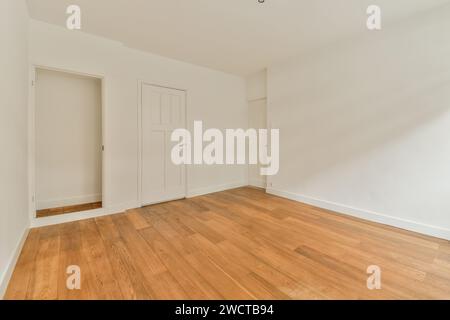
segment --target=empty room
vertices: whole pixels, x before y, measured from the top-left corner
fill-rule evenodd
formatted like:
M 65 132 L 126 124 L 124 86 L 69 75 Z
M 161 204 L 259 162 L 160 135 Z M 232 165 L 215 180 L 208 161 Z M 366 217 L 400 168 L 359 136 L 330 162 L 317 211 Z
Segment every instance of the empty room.
M 306 300 L 450 300 L 450 0 L 317 0 L 0 0 L 1 41 L 0 160 L 0 300 L 145 300 L 164 316 L 199 317 L 262 315 L 275 318 Z

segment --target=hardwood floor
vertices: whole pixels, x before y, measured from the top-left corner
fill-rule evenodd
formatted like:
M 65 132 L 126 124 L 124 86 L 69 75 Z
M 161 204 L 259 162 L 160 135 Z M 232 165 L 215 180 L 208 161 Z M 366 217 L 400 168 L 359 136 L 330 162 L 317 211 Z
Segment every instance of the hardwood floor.
M 259 189 L 241 188 L 234 190 L 132 210 L 121 214 L 31 230 L 16 267 L 6 294 L 6 299 L 450 299 L 450 243 L 446 241 L 349 217 L 266 194 Z M 66 267 L 77 264 L 81 269 L 81 290 L 67 290 L 66 285 Z M 371 265 L 378 265 L 382 271 L 382 290 L 368 290 L 366 268 Z
M 36 213 L 36 217 L 39 218 L 52 216 L 70 213 L 90 210 L 97 209 L 102 207 L 102 202 L 96 202 L 92 203 L 89 203 L 69 206 L 53 208 L 38 210 Z

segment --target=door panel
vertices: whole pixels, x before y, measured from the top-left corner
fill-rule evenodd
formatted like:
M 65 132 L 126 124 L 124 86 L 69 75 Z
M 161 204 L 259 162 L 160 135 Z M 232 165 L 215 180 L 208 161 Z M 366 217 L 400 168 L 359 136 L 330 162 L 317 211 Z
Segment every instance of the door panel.
M 185 180 L 185 165 L 178 166 L 174 164 L 171 159 L 171 149 L 176 143 L 172 143 L 170 139 L 172 131 L 178 128 L 185 128 L 185 118 L 186 114 L 185 105 L 186 100 L 184 91 L 159 87 L 145 84 L 142 84 L 142 155 L 142 168 L 141 187 L 142 203 L 143 205 L 183 198 L 186 196 Z

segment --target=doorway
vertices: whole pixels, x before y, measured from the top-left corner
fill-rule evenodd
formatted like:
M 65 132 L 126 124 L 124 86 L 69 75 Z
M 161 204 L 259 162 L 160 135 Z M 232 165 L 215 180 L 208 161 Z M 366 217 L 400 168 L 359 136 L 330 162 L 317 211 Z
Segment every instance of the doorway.
M 102 79 L 95 77 L 43 68 L 36 68 L 34 86 L 34 139 L 35 203 L 36 217 L 40 218 L 83 211 L 98 209 L 102 207 L 102 164 L 103 160 L 102 125 Z
M 186 197 L 186 165 L 175 165 L 171 160 L 171 149 L 175 143 L 171 143 L 171 134 L 175 129 L 182 128 L 186 128 L 186 92 L 182 90 L 169 88 L 143 83 L 140 89 L 141 97 L 141 175 L 140 179 L 141 201 L 141 205 L 147 205 L 184 198 Z

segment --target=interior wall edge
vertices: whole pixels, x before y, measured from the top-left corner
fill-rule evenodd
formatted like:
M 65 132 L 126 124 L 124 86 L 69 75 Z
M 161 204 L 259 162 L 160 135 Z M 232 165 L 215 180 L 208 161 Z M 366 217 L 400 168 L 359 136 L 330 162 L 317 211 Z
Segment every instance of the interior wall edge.
M 69 206 L 90 203 L 98 202 L 102 201 L 102 193 L 97 193 L 99 194 L 85 195 L 76 196 L 69 198 L 54 199 L 44 200 L 37 200 L 37 210 Z
M 32 64 L 92 75 L 103 75 L 103 98 L 104 110 L 103 137 L 104 141 L 103 182 L 102 190 L 104 206 L 108 208 L 130 202 L 136 202 L 139 196 L 139 171 L 138 84 L 139 80 L 165 87 L 180 88 L 188 91 L 187 100 L 187 121 L 188 129 L 192 130 L 194 120 L 204 120 L 205 126 L 221 128 L 245 128 L 247 124 L 247 101 L 245 91 L 245 79 L 241 76 L 226 74 L 222 72 L 127 48 L 98 37 L 93 37 L 87 34 L 72 32 L 61 26 L 56 26 L 30 19 L 30 51 L 29 60 Z M 237 166 L 219 168 L 204 166 L 190 169 L 187 176 L 189 188 L 198 188 L 246 180 L 246 168 Z M 119 133 L 114 128 L 121 128 L 123 132 Z
M 236 182 L 224 184 L 216 185 L 208 187 L 194 188 L 196 189 L 189 190 L 188 188 L 187 194 L 187 198 L 191 198 L 195 197 L 212 193 L 219 192 L 231 189 L 247 186 L 248 184 L 247 182 L 243 181 L 236 181 Z

